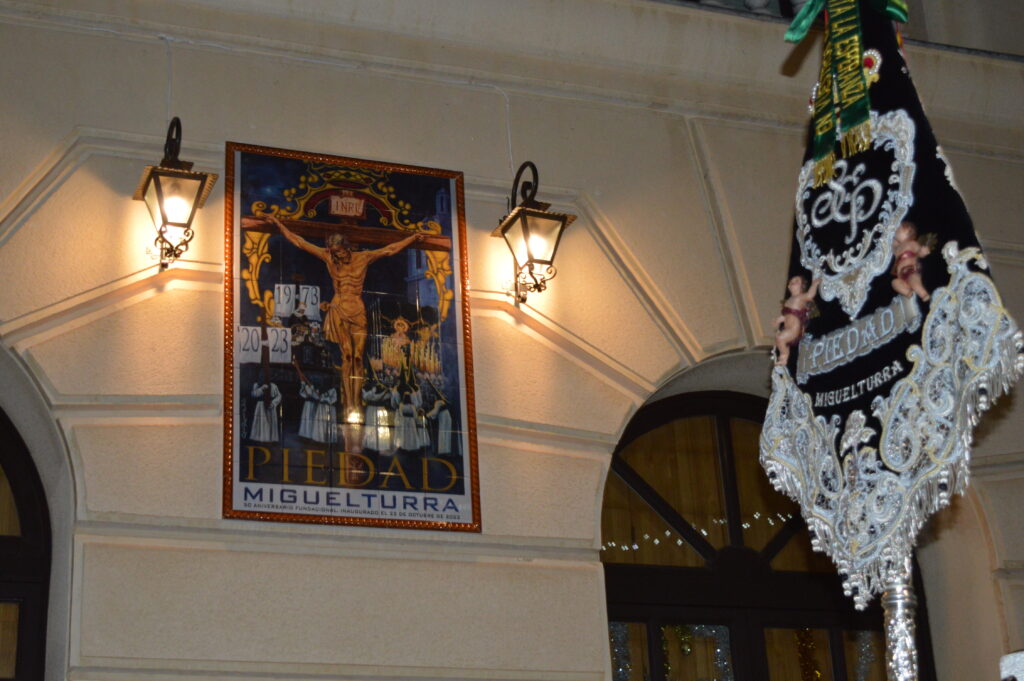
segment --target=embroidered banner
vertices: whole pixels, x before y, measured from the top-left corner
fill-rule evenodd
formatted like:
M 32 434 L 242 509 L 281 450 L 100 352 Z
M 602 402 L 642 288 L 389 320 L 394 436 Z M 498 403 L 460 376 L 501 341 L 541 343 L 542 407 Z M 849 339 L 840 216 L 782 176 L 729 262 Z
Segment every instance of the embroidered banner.
M 795 230 L 786 299 L 778 323 L 771 399 L 762 434 L 761 461 L 773 485 L 799 502 L 815 547 L 832 557 L 858 609 L 902 574 L 923 522 L 966 488 L 972 431 L 980 414 L 1024 373 L 1022 335 L 1004 308 L 948 164 L 936 142 L 913 87 L 893 26 L 870 0 L 859 1 L 864 51 L 860 67 L 870 91 L 870 145 L 855 153 L 836 153 L 844 131 L 838 130 L 833 142 L 834 172 L 820 186 L 816 179 L 816 132 L 813 123 L 795 197 Z M 841 87 L 833 77 L 826 87 Z

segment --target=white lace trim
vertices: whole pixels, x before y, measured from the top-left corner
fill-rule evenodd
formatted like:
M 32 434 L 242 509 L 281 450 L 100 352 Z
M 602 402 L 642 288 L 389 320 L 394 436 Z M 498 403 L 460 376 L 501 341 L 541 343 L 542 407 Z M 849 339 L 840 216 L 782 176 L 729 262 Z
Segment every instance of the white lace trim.
M 761 461 L 774 487 L 799 503 L 811 533 L 813 548 L 829 555 L 838 567 L 846 594 L 852 595 L 859 610 L 896 577 L 912 551 L 919 530 L 930 515 L 949 504 L 952 495 L 966 490 L 973 429 L 982 413 L 1024 373 L 1024 338 L 1006 311 L 990 277 L 967 267 L 970 262 L 985 270 L 988 266 L 979 248 L 960 249 L 951 241 L 942 249 L 951 277 L 949 284 L 933 292 L 931 310 L 922 328 L 921 345 L 911 345 L 906 354 L 913 367 L 907 376 L 896 383 L 887 398 L 877 397 L 871 407 L 881 427 L 880 436 L 867 424 L 864 412 L 852 411 L 841 431 L 840 417 L 815 416 L 810 396 L 800 390 L 784 367 L 774 368 L 772 394 L 761 437 Z
M 961 193 L 953 174 L 952 167 L 941 146 L 937 145 L 936 148 L 936 157 L 944 163 L 944 174 L 947 181 L 954 190 L 959 194 Z

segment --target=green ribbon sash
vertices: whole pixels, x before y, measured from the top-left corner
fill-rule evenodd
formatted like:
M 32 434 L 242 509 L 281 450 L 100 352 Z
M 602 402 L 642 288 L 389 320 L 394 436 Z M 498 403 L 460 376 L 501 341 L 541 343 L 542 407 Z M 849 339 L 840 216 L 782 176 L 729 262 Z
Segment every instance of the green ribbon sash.
M 785 35 L 785 40 L 789 42 L 798 43 L 802 41 L 817 17 L 825 7 L 826 0 L 808 0 L 794 18 Z M 906 23 L 908 19 L 908 9 L 905 0 L 870 0 L 872 7 L 878 12 L 887 14 L 892 20 L 902 23 Z
M 870 148 L 870 102 L 863 67 L 863 55 L 864 49 L 858 0 L 808 0 L 794 19 L 785 35 L 788 42 L 800 42 L 822 10 L 826 9 L 826 33 L 817 91 L 813 105 L 813 122 L 814 128 L 813 155 L 815 162 L 814 187 L 824 184 L 833 178 L 836 142 L 840 141 L 842 157 L 848 157 Z M 872 7 L 897 21 L 906 22 L 907 8 L 904 0 L 870 0 Z

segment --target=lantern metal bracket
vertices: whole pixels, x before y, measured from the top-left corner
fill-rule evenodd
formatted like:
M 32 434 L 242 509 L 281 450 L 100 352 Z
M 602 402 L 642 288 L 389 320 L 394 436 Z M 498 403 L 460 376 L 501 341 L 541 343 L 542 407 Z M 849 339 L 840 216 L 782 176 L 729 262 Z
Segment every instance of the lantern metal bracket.
M 532 264 L 525 264 L 519 269 L 510 289 L 505 293 L 514 298 L 520 303 L 525 303 L 528 293 L 541 292 L 546 290 L 548 282 L 557 275 L 557 269 L 552 265 L 544 267 Z
M 190 162 L 180 161 L 179 156 L 181 143 L 182 129 L 181 123 L 179 117 L 173 117 L 168 127 L 164 148 L 164 156 L 160 163 L 161 168 L 184 170 L 188 171 L 192 169 L 194 163 Z
M 513 254 L 514 264 L 514 274 L 511 284 L 505 292 L 519 304 L 525 302 L 529 293 L 546 291 L 548 281 L 557 276 L 557 270 L 553 264 L 554 253 L 563 231 L 576 219 L 575 215 L 553 212 L 549 211 L 551 204 L 535 200 L 540 182 L 536 165 L 530 161 L 525 161 L 519 168 L 514 179 L 512 190 L 507 200 L 508 213 L 500 219 L 498 227 L 492 232 L 492 236 L 504 238 Z M 549 260 L 538 258 L 530 250 L 530 245 L 526 244 L 525 253 L 518 254 L 506 235 L 519 219 L 525 221 L 537 218 L 560 221 L 561 225 L 556 234 Z M 524 179 L 524 175 L 528 170 L 530 174 L 529 179 Z M 525 254 L 525 262 L 519 262 L 519 258 Z
M 518 205 L 529 206 L 533 206 L 537 203 L 534 201 L 539 183 L 538 172 L 535 164 L 530 161 L 525 161 L 519 168 L 514 179 L 513 189 L 507 202 L 507 208 L 510 215 L 516 206 L 516 193 L 521 194 L 522 202 Z M 532 181 L 523 182 L 520 187 L 520 183 L 523 174 L 528 168 L 531 172 L 532 176 Z M 550 204 L 544 206 L 545 210 Z
M 192 224 L 196 212 L 204 205 L 218 178 L 218 174 L 192 171 L 193 163 L 179 159 L 182 134 L 182 126 L 179 117 L 174 117 L 169 124 L 164 146 L 164 155 L 158 166 L 146 166 L 133 196 L 135 200 L 148 202 L 146 197 L 150 184 L 154 183 L 158 210 L 151 206 L 156 234 L 153 244 L 159 254 L 160 269 L 164 270 L 174 261 L 186 252 L 194 235 Z M 164 206 L 164 190 L 160 178 L 177 178 L 197 183 L 198 191 L 191 199 L 187 219 L 179 222 L 169 222 Z M 175 242 L 168 238 L 171 227 L 180 231 Z

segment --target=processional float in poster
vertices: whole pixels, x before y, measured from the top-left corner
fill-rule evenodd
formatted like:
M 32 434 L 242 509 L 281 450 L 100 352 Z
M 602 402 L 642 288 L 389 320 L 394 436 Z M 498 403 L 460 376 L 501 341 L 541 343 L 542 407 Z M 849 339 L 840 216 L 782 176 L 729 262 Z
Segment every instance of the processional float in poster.
M 475 531 L 480 529 L 470 335 L 465 287 L 466 269 L 462 173 L 228 143 L 226 200 L 225 401 L 224 514 L 230 518 Z
M 911 81 L 894 22 L 907 20 L 902 0 L 810 0 L 794 21 L 786 38 L 799 41 L 819 12 L 825 8 L 825 41 L 819 78 L 812 95 L 810 137 L 795 196 L 795 229 L 785 302 L 778 322 L 771 398 L 762 433 L 761 461 L 773 486 L 799 502 L 816 550 L 827 552 L 838 568 L 846 592 L 860 609 L 881 593 L 886 629 L 889 679 L 911 681 L 917 678 L 911 558 L 916 537 L 925 520 L 967 487 L 972 431 L 981 414 L 1024 373 L 1021 332 L 1004 309 L 948 162 L 935 139 Z

